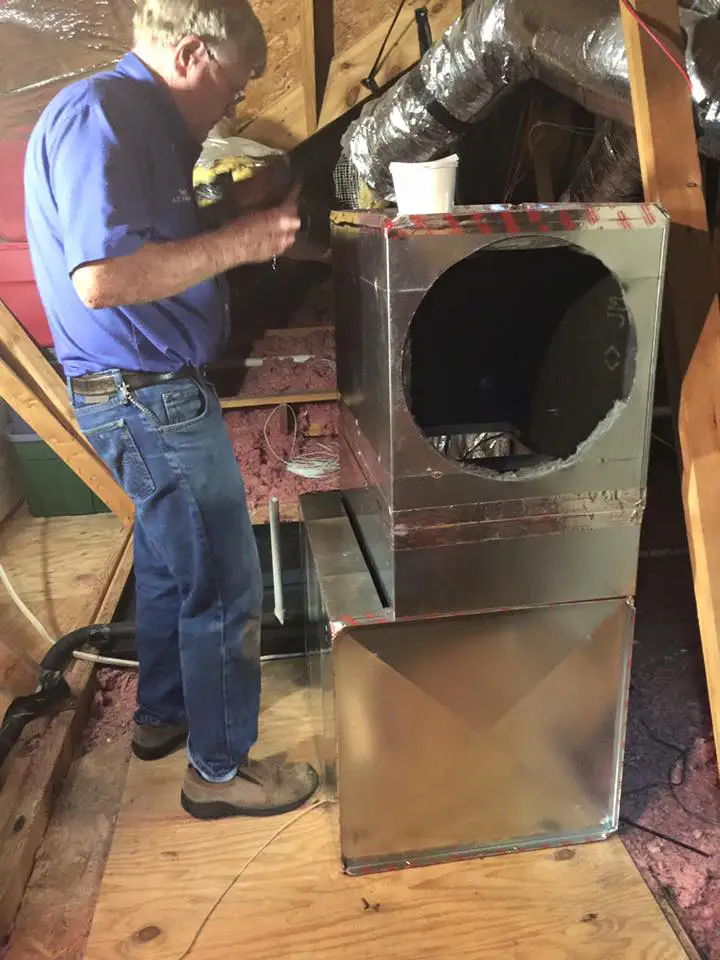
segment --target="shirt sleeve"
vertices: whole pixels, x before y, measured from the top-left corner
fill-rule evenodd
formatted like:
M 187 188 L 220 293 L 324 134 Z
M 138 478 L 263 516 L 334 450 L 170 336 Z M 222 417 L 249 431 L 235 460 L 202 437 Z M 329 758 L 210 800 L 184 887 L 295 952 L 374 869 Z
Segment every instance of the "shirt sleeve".
M 53 147 L 48 153 L 52 186 L 61 226 L 66 264 L 69 275 L 82 264 L 128 255 L 138 250 L 152 238 L 147 154 L 130 119 L 111 104 L 86 100 L 68 113 L 68 119 L 58 118 Z

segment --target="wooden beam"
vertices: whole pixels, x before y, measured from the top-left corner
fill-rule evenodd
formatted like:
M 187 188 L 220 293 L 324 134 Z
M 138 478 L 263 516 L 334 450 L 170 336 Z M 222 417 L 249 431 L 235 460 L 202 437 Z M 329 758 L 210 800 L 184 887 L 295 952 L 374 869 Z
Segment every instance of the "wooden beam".
M 302 393 L 291 393 L 257 396 L 247 396 L 223 397 L 220 401 L 222 409 L 226 410 L 258 407 L 277 406 L 284 404 L 306 404 L 326 402 L 337 402 L 339 393 L 335 390 Z
M 58 418 L 69 428 L 79 433 L 65 385 L 60 377 L 52 367 L 36 344 L 4 303 L 0 299 L 0 354 L 17 375 L 50 407 Z
M 299 513 L 299 502 L 280 502 L 280 518 L 281 522 L 298 522 L 300 518 Z M 265 525 L 269 523 L 269 505 L 263 504 L 250 510 L 250 515 L 253 526 Z
M 116 515 L 126 525 L 131 525 L 134 515 L 134 507 L 128 496 L 115 481 L 101 460 L 82 443 L 78 438 L 13 371 L 4 360 L 0 359 L 0 395 L 18 414 L 57 454 Z
M 76 661 L 65 672 L 74 696 L 74 702 L 64 706 L 56 716 L 40 718 L 32 723 L 23 735 L 17 749 L 3 766 L 4 781 L 0 790 L 0 846 L 2 853 L 3 868 L 0 872 L 0 942 L 8 934 L 23 896 L 36 854 L 49 822 L 55 797 L 72 760 L 77 739 L 83 727 L 92 698 L 93 664 Z M 107 622 L 112 619 L 132 566 L 132 530 L 116 531 L 117 540 L 110 545 L 109 561 L 105 565 L 101 590 L 82 605 L 75 618 L 60 625 L 64 633 L 94 622 Z M 28 750 L 30 741 L 36 741 L 34 753 Z M 71 518 L 71 523 L 77 527 L 78 518 Z M 94 560 L 102 562 L 103 558 L 98 555 Z M 92 522 L 102 519 L 94 516 Z
M 334 325 L 319 325 L 315 326 L 293 327 L 274 329 L 266 329 L 264 337 L 286 337 L 303 336 L 319 332 L 325 332 L 334 331 Z
M 689 90 L 686 81 L 664 53 L 620 2 L 628 58 L 635 123 L 646 200 L 663 204 L 673 221 L 668 260 L 664 324 L 666 337 L 665 348 L 678 411 L 678 429 L 683 465 L 683 494 L 696 600 L 716 744 L 720 742 L 720 483 L 720 318 L 713 262 Z M 663 40 L 679 63 L 683 63 L 677 0 L 635 0 L 636 11 Z
M 318 129 L 325 127 L 371 95 L 361 83 L 367 77 L 392 21 L 390 17 L 374 28 L 359 41 L 333 58 L 329 70 L 318 121 Z M 303 86 L 293 88 L 273 102 L 260 114 L 240 128 L 243 135 L 280 149 L 291 149 L 307 137 L 306 110 Z M 377 80 L 382 87 L 419 60 L 419 49 L 414 17 L 414 8 L 410 5 L 400 17 L 387 47 Z M 438 39 L 461 14 L 461 0 L 435 0 L 430 9 L 430 22 L 434 39 Z
M 334 0 L 301 0 L 301 43 L 302 71 L 307 137 L 311 136 L 317 129 L 319 115 L 331 62 L 333 57 L 334 27 Z
M 315 0 L 300 0 L 301 14 L 301 48 L 302 72 L 306 128 L 306 136 L 310 136 L 317 130 L 318 116 L 318 98 L 316 60 Z
M 326 94 L 320 116 L 319 127 L 325 127 L 371 94 L 362 84 L 369 72 L 393 21 L 390 17 L 369 31 L 363 39 L 333 59 L 328 79 Z M 379 86 L 384 86 L 419 60 L 419 47 L 415 20 L 414 5 L 410 4 L 402 11 L 388 43 L 376 79 Z M 437 40 L 461 14 L 461 0 L 437 0 L 431 6 L 430 17 L 433 39 Z

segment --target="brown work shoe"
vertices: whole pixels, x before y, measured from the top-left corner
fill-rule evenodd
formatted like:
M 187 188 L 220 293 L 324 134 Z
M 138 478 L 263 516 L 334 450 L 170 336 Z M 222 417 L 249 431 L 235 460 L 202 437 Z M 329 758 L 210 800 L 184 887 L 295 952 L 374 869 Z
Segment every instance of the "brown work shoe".
M 135 723 L 132 741 L 132 750 L 136 757 L 145 761 L 157 760 L 166 757 L 185 744 L 187 740 L 187 725 L 152 725 Z
M 310 765 L 305 763 L 288 763 L 282 758 L 270 758 L 260 762 L 249 759 L 240 767 L 236 776 L 228 783 L 212 783 L 205 780 L 190 766 L 187 772 L 181 795 L 181 806 L 195 818 L 208 820 L 236 816 L 249 816 L 258 817 L 278 815 L 292 811 L 302 806 L 315 792 L 319 783 L 318 775 Z

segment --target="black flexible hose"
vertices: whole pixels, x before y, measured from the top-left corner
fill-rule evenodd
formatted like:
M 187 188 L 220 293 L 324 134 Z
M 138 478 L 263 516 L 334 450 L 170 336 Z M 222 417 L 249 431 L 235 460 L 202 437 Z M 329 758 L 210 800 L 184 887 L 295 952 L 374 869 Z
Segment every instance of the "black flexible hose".
M 63 671 L 70 661 L 74 652 L 86 645 L 94 646 L 100 653 L 109 654 L 116 643 L 133 639 L 135 632 L 135 624 L 130 622 L 121 622 L 106 624 L 98 624 L 78 629 L 58 639 L 45 655 L 40 664 L 37 690 L 32 694 L 16 698 L 10 703 L 0 726 L 0 768 L 14 746 L 27 724 L 47 712 L 70 695 L 70 689 L 63 675 Z

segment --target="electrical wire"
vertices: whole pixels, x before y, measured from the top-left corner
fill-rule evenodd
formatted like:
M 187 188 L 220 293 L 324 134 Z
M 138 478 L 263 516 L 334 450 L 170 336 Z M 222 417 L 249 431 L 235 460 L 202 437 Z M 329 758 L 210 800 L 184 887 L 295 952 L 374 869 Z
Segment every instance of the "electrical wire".
M 243 865 L 241 869 L 226 886 L 224 890 L 203 919 L 187 949 L 179 956 L 176 960 L 187 960 L 191 955 L 213 916 L 226 898 L 252 864 L 256 862 L 265 851 L 287 830 L 310 813 L 322 807 L 335 804 L 335 800 L 325 799 L 317 802 L 303 809 L 293 817 L 278 828 Z
M 0 562 L 0 579 L 5 587 L 12 601 L 25 618 L 43 638 L 49 646 L 53 646 L 55 642 L 55 637 L 54 639 L 45 627 L 26 605 L 16 591 L 3 565 Z
M 377 74 L 380 68 L 387 45 L 405 5 L 407 0 L 400 0 L 392 21 L 369 73 L 366 79 L 363 82 L 363 84 L 374 96 L 379 90 L 376 80 Z
M 27 606 L 16 591 L 2 563 L 0 563 L 0 579 L 13 602 L 19 611 L 50 647 L 55 646 L 56 640 Z M 129 668 L 137 668 L 138 664 L 136 661 L 126 660 L 74 650 L 73 655 L 76 659 L 94 663 L 99 665 Z
M 279 462 L 283 463 L 289 472 L 305 478 L 316 479 L 327 477 L 339 471 L 339 454 L 337 449 L 327 444 L 318 444 L 316 454 L 307 453 L 294 455 L 298 434 L 298 425 L 297 416 L 291 404 L 280 404 L 271 411 L 266 420 L 263 429 L 263 433 L 266 445 L 269 451 Z M 293 430 L 289 458 L 284 458 L 274 449 L 268 435 L 268 427 L 274 415 L 283 408 L 289 409 L 293 419 Z
M 624 825 L 633 828 L 654 837 L 671 843 L 681 848 L 709 859 L 712 855 L 706 851 L 691 845 L 677 838 L 645 826 L 624 816 L 620 816 L 620 822 Z
M 630 0 L 621 0 L 622 6 L 626 9 L 628 13 L 638 24 L 661 50 L 683 77 L 690 92 L 692 95 L 692 82 L 684 64 L 678 60 L 662 38 L 653 29 L 642 15 L 637 10 Z
M 540 120 L 535 122 L 530 129 L 528 133 L 528 146 L 531 156 L 537 144 L 537 138 L 534 136 L 538 128 L 547 127 L 574 134 L 581 136 L 593 137 L 595 132 L 587 128 L 575 125 L 563 124 L 551 121 L 544 121 Z
M 503 194 L 503 202 L 508 203 L 521 179 L 524 155 L 522 146 L 528 133 L 530 122 L 530 108 L 526 103 L 523 107 L 519 121 L 508 166 L 508 173 Z
M 79 660 L 105 666 L 109 666 L 128 669 L 138 669 L 139 665 L 138 661 L 111 657 L 82 651 L 74 651 L 73 656 Z
M 720 819 L 709 817 L 702 813 L 689 807 L 679 795 L 678 789 L 685 785 L 688 754 L 688 750 L 676 744 L 657 735 L 643 718 L 639 716 L 639 721 L 645 730 L 650 740 L 670 750 L 675 753 L 676 758 L 670 766 L 664 781 L 660 781 L 623 793 L 627 797 L 661 787 L 668 789 L 678 806 L 690 817 L 713 827 L 720 827 Z M 674 775 L 678 766 L 680 771 L 677 780 Z

